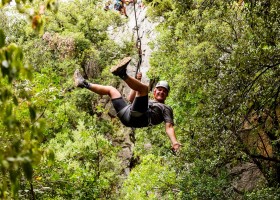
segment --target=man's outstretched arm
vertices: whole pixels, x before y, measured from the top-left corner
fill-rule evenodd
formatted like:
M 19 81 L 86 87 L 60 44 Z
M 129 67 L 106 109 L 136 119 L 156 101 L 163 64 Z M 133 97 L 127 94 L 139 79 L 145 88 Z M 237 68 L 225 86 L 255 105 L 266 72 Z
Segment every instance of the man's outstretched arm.
M 181 145 L 177 140 L 176 137 L 174 128 L 173 124 L 169 123 L 166 123 L 165 126 L 166 132 L 171 142 L 172 146 L 172 148 L 175 152 L 178 151 Z

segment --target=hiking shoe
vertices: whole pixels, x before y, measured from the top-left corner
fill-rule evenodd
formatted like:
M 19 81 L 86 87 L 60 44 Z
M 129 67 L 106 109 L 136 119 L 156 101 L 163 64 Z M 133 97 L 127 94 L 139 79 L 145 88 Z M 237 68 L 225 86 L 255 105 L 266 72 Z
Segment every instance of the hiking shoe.
M 126 70 L 127 66 L 131 60 L 131 57 L 126 57 L 124 58 L 116 65 L 112 67 L 110 71 L 115 75 L 118 76 L 123 79 L 127 77 Z
M 79 70 L 77 68 L 76 71 L 75 71 L 73 76 L 74 82 L 75 87 L 86 88 L 88 88 L 89 85 L 86 81 L 82 76 Z

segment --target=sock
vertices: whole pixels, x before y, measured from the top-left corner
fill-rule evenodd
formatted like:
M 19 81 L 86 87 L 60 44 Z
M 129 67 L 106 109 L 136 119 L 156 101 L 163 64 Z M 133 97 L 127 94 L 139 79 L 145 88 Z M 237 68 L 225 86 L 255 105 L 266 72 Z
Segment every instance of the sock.
M 124 80 L 129 76 L 125 73 L 118 76 L 123 80 Z
M 85 79 L 83 82 L 83 87 L 89 89 L 90 85 L 90 83 L 88 83 Z

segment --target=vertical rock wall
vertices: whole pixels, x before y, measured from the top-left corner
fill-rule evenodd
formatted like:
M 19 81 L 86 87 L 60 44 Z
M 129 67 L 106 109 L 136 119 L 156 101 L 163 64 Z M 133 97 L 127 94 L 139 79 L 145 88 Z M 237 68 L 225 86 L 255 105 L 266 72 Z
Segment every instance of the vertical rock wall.
M 157 24 L 149 21 L 146 15 L 147 8 L 143 5 L 141 0 L 138 0 L 135 6 L 136 13 L 134 12 L 134 8 L 133 3 L 126 5 L 126 10 L 128 17 L 127 22 L 124 26 L 116 28 L 111 27 L 108 31 L 109 34 L 114 41 L 121 43 L 124 41 L 137 41 L 137 37 L 136 24 L 137 22 L 139 37 L 141 41 L 142 57 L 142 65 L 140 66 L 140 70 L 143 74 L 142 82 L 148 84 L 149 80 L 146 75 L 146 73 L 150 67 L 149 60 L 152 51 L 149 46 L 149 42 L 154 40 L 156 37 L 154 30 Z M 128 74 L 135 76 L 136 66 L 138 61 L 138 57 L 139 56 L 135 55 L 131 63 L 128 67 Z M 126 95 L 128 90 L 125 90 Z M 137 16 L 135 21 L 135 14 Z

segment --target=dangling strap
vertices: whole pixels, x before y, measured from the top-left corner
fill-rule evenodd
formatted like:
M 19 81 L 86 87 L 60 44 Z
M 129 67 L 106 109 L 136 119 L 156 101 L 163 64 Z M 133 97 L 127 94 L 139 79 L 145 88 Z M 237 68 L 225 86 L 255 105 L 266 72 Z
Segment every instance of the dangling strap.
M 151 109 L 153 106 L 153 102 L 149 101 L 148 104 L 148 112 L 147 110 L 148 114 L 148 127 L 152 126 L 153 124 L 151 122 Z

